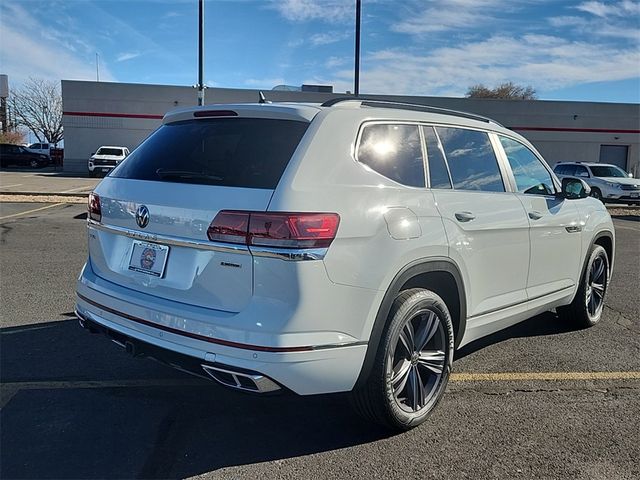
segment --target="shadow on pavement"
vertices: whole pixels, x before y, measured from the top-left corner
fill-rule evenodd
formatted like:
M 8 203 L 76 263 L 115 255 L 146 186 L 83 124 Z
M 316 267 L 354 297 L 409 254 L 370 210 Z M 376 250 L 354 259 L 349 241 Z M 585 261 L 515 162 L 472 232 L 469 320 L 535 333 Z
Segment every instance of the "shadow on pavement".
M 613 220 L 614 219 L 630 221 L 640 222 L 640 215 L 638 214 L 629 214 L 625 215 L 612 215 Z
M 131 358 L 122 350 L 102 336 L 87 333 L 79 327 L 75 319 L 2 329 L 0 337 L 0 381 L 4 384 L 15 382 L 57 382 L 53 385 L 43 384 L 41 389 L 21 389 L 14 395 L 0 412 L 1 478 L 183 478 L 227 467 L 282 459 L 339 449 L 384 438 L 389 434 L 354 417 L 343 395 L 316 396 L 303 398 L 292 395 L 258 397 L 227 390 L 205 380 L 192 382 L 185 386 L 153 386 L 153 379 L 191 380 L 196 378 L 148 360 Z M 121 387 L 79 388 L 58 382 L 73 381 L 106 381 L 140 379 L 147 385 Z
M 459 360 L 471 354 L 491 345 L 497 344 L 508 339 L 541 336 L 552 335 L 571 332 L 577 330 L 571 324 L 562 320 L 553 312 L 545 312 L 545 313 L 535 316 L 513 326 L 477 340 L 463 347 L 455 353 L 455 359 Z
M 261 397 L 230 391 L 205 380 L 200 380 L 149 360 L 132 358 L 105 337 L 86 333 L 73 319 L 2 329 L 0 337 L 0 381 L 11 388 L 13 382 L 57 382 L 51 385 L 17 391 L 0 413 L 1 478 L 182 478 L 229 467 L 283 459 L 344 448 L 385 438 L 390 434 L 354 417 L 344 395 L 301 397 L 286 395 Z M 558 334 L 572 330 L 552 313 L 546 313 L 464 347 L 457 355 L 458 359 L 485 347 L 511 338 Z M 81 388 L 59 382 L 82 381 L 122 381 L 138 379 L 140 384 L 126 387 L 100 386 L 96 388 Z M 185 379 L 185 385 L 167 385 L 160 382 L 172 379 L 178 384 Z

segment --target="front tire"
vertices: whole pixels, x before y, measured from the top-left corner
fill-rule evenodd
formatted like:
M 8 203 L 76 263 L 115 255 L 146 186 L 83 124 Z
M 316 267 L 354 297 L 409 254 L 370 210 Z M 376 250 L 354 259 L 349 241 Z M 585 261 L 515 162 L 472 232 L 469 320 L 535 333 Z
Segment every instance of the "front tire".
M 595 187 L 591 189 L 591 195 L 592 197 L 601 201 L 603 201 L 602 198 L 602 194 L 599 188 Z
M 35 169 L 39 167 L 39 164 L 37 160 L 30 160 L 29 164 L 31 168 L 33 168 Z
M 409 430 L 424 422 L 437 404 L 444 393 L 451 370 L 453 356 L 454 334 L 451 316 L 445 302 L 436 293 L 422 289 L 411 289 L 402 292 L 394 301 L 378 349 L 374 365 L 365 385 L 352 392 L 352 403 L 358 413 L 366 419 L 395 430 Z
M 609 259 L 606 251 L 602 246 L 595 244 L 591 249 L 585 270 L 581 279 L 579 288 L 571 304 L 567 306 L 557 308 L 558 315 L 562 318 L 571 322 L 578 327 L 585 328 L 593 326 L 600 321 L 604 307 L 604 301 L 608 285 L 609 275 Z

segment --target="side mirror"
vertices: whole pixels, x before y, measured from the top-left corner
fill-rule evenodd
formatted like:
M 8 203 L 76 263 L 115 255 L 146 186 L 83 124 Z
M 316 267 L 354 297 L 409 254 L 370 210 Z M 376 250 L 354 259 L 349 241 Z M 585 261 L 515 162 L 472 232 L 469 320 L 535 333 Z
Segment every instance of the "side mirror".
M 566 177 L 562 179 L 562 197 L 566 199 L 579 199 L 588 197 L 591 193 L 591 189 L 589 185 L 583 180 L 578 178 L 572 178 Z

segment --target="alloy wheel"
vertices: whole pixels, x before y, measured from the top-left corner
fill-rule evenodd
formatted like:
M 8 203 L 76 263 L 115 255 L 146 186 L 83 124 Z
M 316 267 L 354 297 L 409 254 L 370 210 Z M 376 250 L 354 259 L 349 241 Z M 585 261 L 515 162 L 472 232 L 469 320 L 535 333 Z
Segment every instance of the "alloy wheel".
M 403 410 L 414 413 L 425 407 L 434 396 L 437 391 L 445 369 L 446 361 L 447 344 L 444 324 L 437 313 L 428 309 L 419 311 L 407 320 L 400 331 L 396 344 L 387 361 L 387 371 L 390 375 L 392 392 L 397 403 Z
M 585 299 L 587 312 L 591 318 L 597 317 L 600 313 L 604 304 L 604 297 L 606 288 L 607 272 L 607 267 L 605 258 L 601 255 L 598 255 L 591 264 L 587 279 L 586 292 Z

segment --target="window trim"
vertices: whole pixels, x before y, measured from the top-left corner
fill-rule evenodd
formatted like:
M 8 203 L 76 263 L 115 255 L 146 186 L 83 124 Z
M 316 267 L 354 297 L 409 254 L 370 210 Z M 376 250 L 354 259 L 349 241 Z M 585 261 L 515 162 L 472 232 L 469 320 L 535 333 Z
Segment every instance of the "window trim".
M 427 175 L 427 168 L 425 155 L 426 150 L 422 132 L 420 127 L 421 122 L 386 120 L 372 120 L 363 122 L 360 124 L 356 138 L 354 152 L 352 156 L 353 159 L 359 166 L 367 171 L 370 171 L 390 182 L 401 187 L 419 190 L 425 190 L 429 188 L 429 179 Z M 372 125 L 406 125 L 415 126 L 418 130 L 421 146 L 422 161 L 425 178 L 425 186 L 419 187 L 403 184 L 380 173 L 359 160 L 359 153 L 360 145 L 364 129 Z
M 451 185 L 451 189 L 435 189 L 439 191 L 458 191 L 470 193 L 499 194 L 512 193 L 518 189 L 513 189 L 508 177 L 509 169 L 505 172 L 500 158 L 501 150 L 496 150 L 492 136 L 499 134 L 491 130 L 475 127 L 450 123 L 441 123 L 425 121 L 387 119 L 364 120 L 359 125 L 351 156 L 352 160 L 362 168 L 371 171 L 390 182 L 401 187 L 420 190 L 432 190 L 430 182 L 428 167 L 427 147 L 422 127 L 433 127 L 439 144 L 442 151 L 449 178 Z M 403 184 L 387 177 L 372 169 L 358 159 L 358 153 L 364 128 L 374 124 L 393 125 L 417 125 L 419 129 L 422 144 L 423 162 L 423 169 L 426 175 L 425 182 L 425 187 L 416 187 Z M 497 161 L 502 180 L 504 191 L 499 192 L 482 190 L 470 190 L 456 189 L 454 185 L 448 161 L 440 138 L 436 127 L 455 128 L 466 130 L 477 131 L 488 135 Z M 560 184 L 556 177 L 552 175 L 553 181 L 557 183 L 556 187 Z M 506 136 L 522 143 L 516 138 L 509 135 L 504 135 Z M 540 159 L 539 154 L 533 150 L 535 155 Z M 546 166 L 546 161 L 542 163 Z
M 447 189 L 444 191 L 456 191 L 472 193 L 497 194 L 512 193 L 510 184 L 505 173 L 499 154 L 496 150 L 492 136 L 495 132 L 483 129 L 449 124 L 437 124 L 424 124 L 426 125 L 434 127 L 434 131 L 438 140 L 439 145 L 443 154 L 451 185 L 451 189 Z M 504 190 L 502 191 L 478 190 L 472 190 L 460 189 L 455 187 L 452 175 L 450 169 L 448 159 L 436 127 L 453 128 L 476 131 L 487 134 L 491 146 L 495 157 L 502 182 Z M 439 189 L 438 190 L 443 191 L 443 189 Z
M 449 166 L 446 155 L 439 136 L 436 129 L 434 125 L 429 125 L 423 124 L 419 127 L 424 140 L 425 159 L 425 163 L 429 166 L 428 147 L 426 144 L 426 137 L 424 134 L 424 128 L 432 128 L 438 144 L 438 148 L 439 148 L 442 154 L 444 163 L 447 173 L 449 181 L 450 187 L 445 189 L 437 188 L 433 188 L 430 183 L 430 171 L 429 171 L 427 187 L 431 190 L 436 190 L 451 191 L 455 190 Z
M 514 136 L 495 132 L 491 132 L 491 135 L 494 136 L 493 142 L 495 142 L 494 146 L 501 158 L 501 162 L 506 170 L 509 181 L 510 188 L 513 193 L 531 196 L 536 196 L 548 198 L 556 198 L 561 190 L 561 185 L 555 173 L 540 154 L 533 148 Z M 505 150 L 499 138 L 500 135 L 517 142 L 525 147 L 534 154 L 534 155 L 550 175 L 556 193 L 552 195 L 546 194 L 526 194 L 519 192 L 517 186 L 514 175 Z

